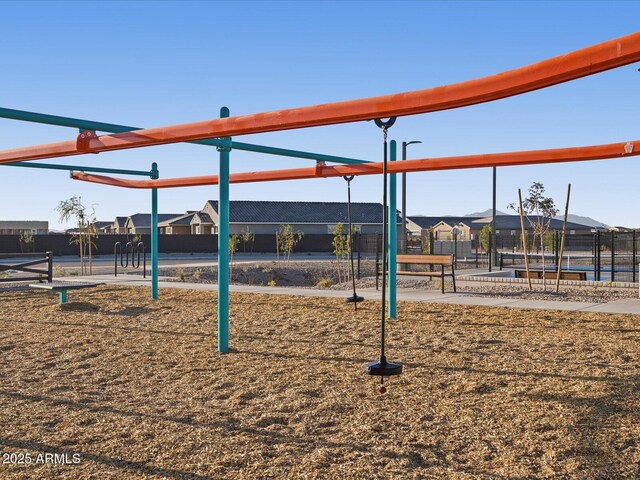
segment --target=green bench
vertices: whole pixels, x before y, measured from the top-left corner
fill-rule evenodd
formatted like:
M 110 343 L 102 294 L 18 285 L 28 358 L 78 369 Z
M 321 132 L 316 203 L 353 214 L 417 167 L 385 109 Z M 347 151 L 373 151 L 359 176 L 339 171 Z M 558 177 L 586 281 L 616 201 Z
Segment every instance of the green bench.
M 29 288 L 41 289 L 49 291 L 53 293 L 58 293 L 59 297 L 59 304 L 65 304 L 67 301 L 67 290 L 77 290 L 91 288 L 95 287 L 99 285 L 103 285 L 103 283 L 58 282 L 52 282 L 50 283 L 39 283 L 29 284 Z

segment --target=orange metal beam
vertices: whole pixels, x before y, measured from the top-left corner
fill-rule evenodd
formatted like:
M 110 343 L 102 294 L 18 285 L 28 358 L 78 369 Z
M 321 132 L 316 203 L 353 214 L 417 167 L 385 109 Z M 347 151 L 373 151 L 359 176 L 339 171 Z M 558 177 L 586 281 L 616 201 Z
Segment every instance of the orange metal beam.
M 632 34 L 526 66 L 495 75 L 450 85 L 415 91 L 370 98 L 275 111 L 108 135 L 88 139 L 79 149 L 78 142 L 72 141 L 0 151 L 0 163 L 4 163 L 74 155 L 198 140 L 217 137 L 224 137 L 326 125 L 432 112 L 483 103 L 547 87 L 635 62 L 640 60 L 640 31 Z
M 526 151 L 412 160 L 388 163 L 388 173 L 397 173 L 472 168 L 495 166 L 501 167 L 508 166 L 583 161 L 618 158 L 640 155 L 640 140 L 635 141 L 601 145 L 556 149 Z M 320 165 L 314 168 L 304 168 L 230 174 L 230 183 L 244 183 L 268 181 L 337 177 L 348 175 L 369 175 L 382 173 L 382 162 L 365 164 L 328 166 Z M 116 178 L 79 172 L 72 172 L 71 177 L 77 180 L 129 188 L 166 188 L 211 185 L 218 184 L 218 177 L 214 175 L 153 180 L 139 180 Z

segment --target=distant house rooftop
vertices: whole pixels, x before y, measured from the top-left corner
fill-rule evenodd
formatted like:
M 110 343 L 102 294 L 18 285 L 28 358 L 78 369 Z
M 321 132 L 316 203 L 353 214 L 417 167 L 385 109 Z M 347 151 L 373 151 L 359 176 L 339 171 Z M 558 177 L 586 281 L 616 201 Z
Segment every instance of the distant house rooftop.
M 450 226 L 454 226 L 462 223 L 468 226 L 473 226 L 473 222 L 480 219 L 480 217 L 463 217 L 447 216 L 443 217 L 421 216 L 410 216 L 407 218 L 425 230 L 426 229 L 433 227 L 441 222 L 444 222 Z
M 348 223 L 347 202 L 302 202 L 280 201 L 230 201 L 230 223 L 299 224 L 321 224 Z M 378 203 L 352 203 L 352 222 L 359 224 L 381 224 L 383 216 L 382 204 Z M 216 213 L 218 210 L 218 202 L 214 200 L 207 201 Z M 399 215 L 396 222 L 402 222 Z
M 183 215 L 176 216 L 163 221 L 159 221 L 159 226 L 185 225 L 190 225 L 193 219 L 196 214 L 193 210 Z
M 126 218 L 130 219 L 133 225 L 138 228 L 151 227 L 151 214 L 143 213 L 138 213 Z M 158 222 L 165 222 L 171 219 L 182 216 L 182 214 L 176 213 L 170 214 L 162 213 L 158 213 Z
M 508 230 L 520 230 L 521 226 L 519 215 L 498 215 L 496 218 L 496 229 L 501 230 L 501 229 Z M 567 229 L 574 230 L 591 230 L 591 226 L 571 222 L 567 222 Z M 550 224 L 550 229 L 559 230 L 563 228 L 563 220 L 551 219 Z M 492 222 L 492 217 L 486 217 L 474 221 L 474 225 L 483 224 L 488 225 Z M 529 229 L 531 226 L 528 220 L 525 217 L 525 228 Z M 537 221 L 534 217 L 530 217 L 534 222 Z
M 411 216 L 407 218 L 424 229 L 434 227 L 441 222 L 445 223 L 452 226 L 462 223 L 473 228 L 482 228 L 482 226 L 491 224 L 493 217 L 466 217 L 444 216 L 437 217 L 433 216 Z M 520 219 L 519 215 L 496 215 L 496 229 L 501 230 L 520 230 Z M 573 230 L 589 230 L 593 227 L 572 222 L 567 222 L 567 228 Z M 561 229 L 564 221 L 552 218 L 550 225 L 550 229 Z M 525 219 L 525 228 L 530 228 L 529 222 Z

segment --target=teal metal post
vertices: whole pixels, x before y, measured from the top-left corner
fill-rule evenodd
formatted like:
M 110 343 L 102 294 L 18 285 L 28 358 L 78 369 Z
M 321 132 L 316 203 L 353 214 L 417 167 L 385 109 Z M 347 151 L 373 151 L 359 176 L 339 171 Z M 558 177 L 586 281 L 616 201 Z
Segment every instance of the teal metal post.
M 397 274 L 397 265 L 396 261 L 397 255 L 397 185 L 396 174 L 389 174 L 389 210 L 387 218 L 389 223 L 388 228 L 389 235 L 388 236 L 388 276 L 389 280 L 388 287 L 388 296 L 389 300 L 388 307 L 388 316 L 395 319 L 397 315 L 397 290 L 396 286 Z M 395 140 L 390 140 L 390 149 L 389 160 L 393 162 L 397 160 L 397 145 Z
M 152 172 L 146 171 L 106 168 L 86 166 L 66 165 L 52 164 L 37 162 L 16 162 L 1 164 L 3 166 L 9 166 L 29 168 L 44 169 L 69 171 L 92 172 L 125 175 L 150 176 Z
M 67 303 L 67 292 L 66 290 L 62 290 L 58 292 L 59 296 L 59 304 L 63 304 Z
M 158 193 L 157 188 L 151 188 L 152 202 L 151 225 L 151 295 L 152 299 L 157 300 L 158 298 Z M 157 163 L 152 163 L 151 175 L 151 179 L 159 179 L 159 173 L 157 167 Z
M 218 227 L 218 303 L 217 307 L 218 321 L 218 351 L 222 353 L 228 352 L 229 346 L 229 161 L 231 146 L 231 138 L 226 137 L 222 146 L 217 147 L 219 152 L 219 191 L 218 214 L 219 218 Z M 221 107 L 220 114 L 221 118 L 229 117 L 231 111 L 226 107 Z

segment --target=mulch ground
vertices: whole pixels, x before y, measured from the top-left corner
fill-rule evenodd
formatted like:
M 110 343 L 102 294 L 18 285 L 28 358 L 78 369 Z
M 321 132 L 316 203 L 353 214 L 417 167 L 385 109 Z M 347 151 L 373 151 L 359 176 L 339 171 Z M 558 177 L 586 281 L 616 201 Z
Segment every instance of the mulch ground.
M 70 303 L 61 307 L 53 296 L 37 292 L 0 293 L 0 450 L 6 460 L 31 457 L 31 465 L 0 464 L 1 479 L 122 479 L 151 478 L 184 479 L 409 479 L 640 478 L 640 319 L 634 316 L 411 303 L 400 303 L 398 319 L 389 322 L 388 357 L 405 364 L 405 374 L 387 381 L 388 394 L 378 395 L 376 378 L 364 375 L 363 364 L 378 357 L 378 303 L 366 300 L 357 313 L 340 299 L 231 294 L 231 354 L 215 353 L 215 293 L 161 289 L 161 300 L 152 303 L 146 289 L 107 286 L 69 294 Z M 45 452 L 78 464 L 64 465 L 35 463 Z

